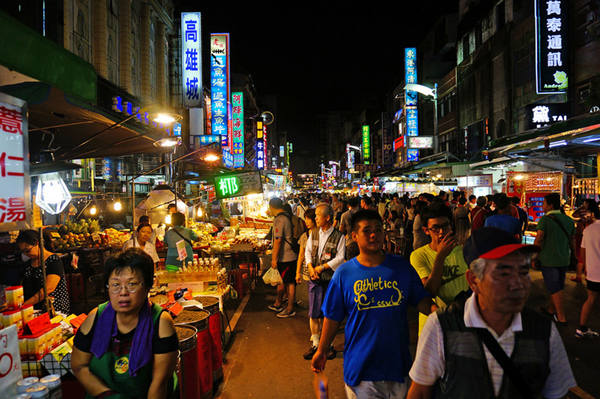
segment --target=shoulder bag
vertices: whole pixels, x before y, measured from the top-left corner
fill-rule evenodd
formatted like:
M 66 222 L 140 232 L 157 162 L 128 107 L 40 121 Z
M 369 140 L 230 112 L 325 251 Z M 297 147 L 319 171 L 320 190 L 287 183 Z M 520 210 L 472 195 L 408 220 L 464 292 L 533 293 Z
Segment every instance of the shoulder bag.
M 559 220 L 551 215 L 546 215 L 549 219 L 553 220 L 560 228 L 563 233 L 565 234 L 570 250 L 570 263 L 569 267 L 571 268 L 575 268 L 578 262 L 576 257 L 575 250 L 572 246 L 572 242 L 571 237 L 567 232 L 563 225 L 561 224 Z

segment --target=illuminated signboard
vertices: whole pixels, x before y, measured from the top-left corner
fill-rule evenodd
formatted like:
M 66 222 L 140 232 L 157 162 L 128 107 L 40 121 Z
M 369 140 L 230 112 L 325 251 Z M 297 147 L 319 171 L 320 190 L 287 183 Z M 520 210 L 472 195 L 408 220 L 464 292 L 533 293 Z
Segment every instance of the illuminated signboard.
M 407 149 L 407 161 L 410 162 L 418 162 L 419 160 L 419 150 L 417 149 Z
M 568 119 L 569 107 L 569 103 L 552 103 L 548 104 L 530 104 L 525 107 L 525 119 L 527 123 L 527 129 L 532 129 L 545 127 L 557 122 L 565 121 Z
M 408 148 L 421 149 L 429 149 L 433 148 L 433 136 L 420 136 L 414 137 L 408 136 Z
M 227 146 L 228 129 L 229 75 L 229 34 L 211 34 L 210 50 L 211 55 L 211 129 L 213 134 L 222 136 L 222 140 L 223 146 Z
M 291 153 L 289 154 L 293 153 L 293 143 L 291 142 L 289 142 L 287 143 L 288 147 L 288 153 Z
M 347 168 L 351 170 L 354 169 L 355 163 L 355 156 L 354 151 L 350 149 L 347 146 Z
M 567 1 L 559 0 L 535 0 L 535 18 L 536 22 L 535 26 L 536 30 L 535 38 L 536 52 L 536 90 L 537 94 L 563 93 L 567 91 L 568 85 L 568 67 L 567 36 L 568 29 L 567 24 Z
M 394 152 L 398 150 L 399 149 L 404 147 L 404 136 L 400 136 L 394 140 Z
M 0 93 L 0 162 L 1 166 L 0 181 L 0 231 L 9 231 L 30 228 L 31 217 L 29 164 L 28 127 L 26 103 L 19 99 Z
M 224 166 L 228 168 L 233 168 L 233 154 L 232 154 L 225 148 L 223 148 L 222 152 L 223 156 L 222 158 Z
M 417 69 L 416 48 L 405 48 L 405 83 L 407 84 L 411 83 L 416 84 L 417 82 Z M 418 93 L 414 91 L 405 90 L 405 106 L 416 106 L 418 101 Z
M 172 127 L 173 134 L 174 136 L 179 137 L 181 136 L 181 127 L 182 129 L 181 123 L 173 123 L 173 129 Z
M 244 100 L 242 92 L 234 92 L 232 95 L 232 112 L 233 150 L 234 168 L 240 168 L 244 167 L 244 110 L 243 108 Z
M 256 163 L 256 167 L 259 169 L 265 169 L 265 146 L 263 136 L 263 121 L 256 121 L 256 141 L 255 145 Z
M 143 109 L 137 104 L 135 104 L 129 101 L 124 101 L 121 96 L 112 96 L 112 110 L 116 112 L 122 113 L 129 116 L 135 116 L 135 120 L 140 123 L 160 129 L 164 130 L 168 135 L 171 135 L 171 128 L 162 124 L 163 123 L 158 123 L 150 119 L 150 114 L 147 112 L 139 112 Z
M 285 155 L 285 148 L 282 144 L 279 148 L 279 155 L 282 159 Z
M 184 107 L 202 107 L 202 76 L 201 43 L 201 12 L 183 12 L 181 15 L 182 49 L 181 54 L 183 94 L 183 99 Z
M 368 125 L 364 125 L 363 127 L 362 125 L 362 145 L 363 159 L 363 163 L 366 165 L 370 163 L 371 152 L 370 143 L 370 129 Z
M 418 110 L 415 108 L 411 108 L 406 110 L 406 114 L 407 134 L 409 136 L 418 136 Z
M 199 135 L 200 143 L 203 144 L 209 144 L 218 143 L 221 141 L 221 137 L 220 136 L 208 135 L 201 135 L 200 137 Z
M 262 186 L 260 174 L 259 172 L 244 172 L 244 173 L 220 175 L 214 177 L 214 182 L 216 197 L 219 199 L 244 196 L 249 194 L 258 193 L 262 193 Z

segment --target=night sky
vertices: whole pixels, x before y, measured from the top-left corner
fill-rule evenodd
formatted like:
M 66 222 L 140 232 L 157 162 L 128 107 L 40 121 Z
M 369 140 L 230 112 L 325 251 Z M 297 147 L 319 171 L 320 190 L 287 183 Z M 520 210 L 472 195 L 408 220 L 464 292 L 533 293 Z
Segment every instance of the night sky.
M 362 104 L 370 98 L 382 99 L 402 80 L 404 65 L 403 48 L 417 45 L 437 15 L 456 7 L 457 0 L 422 0 L 415 2 L 403 1 L 392 2 L 367 1 L 360 7 L 348 3 L 316 2 L 303 2 L 301 6 L 290 6 L 291 2 L 284 2 L 285 6 L 269 6 L 262 2 L 251 2 L 239 7 L 237 2 L 218 2 L 178 1 L 182 11 L 202 11 L 204 38 L 204 60 L 208 55 L 209 33 L 229 32 L 231 36 L 231 71 L 252 74 L 259 96 L 273 93 L 278 99 L 278 129 L 287 131 L 297 150 L 308 149 L 311 144 L 311 133 L 314 129 L 314 114 L 339 110 L 360 112 Z

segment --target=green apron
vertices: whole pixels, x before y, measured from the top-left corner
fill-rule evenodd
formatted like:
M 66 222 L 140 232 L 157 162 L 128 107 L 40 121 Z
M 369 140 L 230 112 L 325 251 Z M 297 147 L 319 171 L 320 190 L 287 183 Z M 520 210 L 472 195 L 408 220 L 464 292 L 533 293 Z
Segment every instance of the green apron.
M 92 373 L 99 378 L 112 390 L 119 393 L 108 397 L 112 399 L 127 399 L 146 398 L 152 380 L 153 362 L 149 362 L 139 370 L 136 376 L 129 375 L 129 353 L 121 355 L 114 353 L 109 349 L 101 358 L 92 356 L 89 368 Z M 163 310 L 160 306 L 153 304 L 152 309 L 152 313 L 154 328 L 158 328 L 158 321 Z M 109 302 L 106 302 L 98 306 L 97 318 L 99 318 Z M 88 393 L 85 398 L 93 398 Z

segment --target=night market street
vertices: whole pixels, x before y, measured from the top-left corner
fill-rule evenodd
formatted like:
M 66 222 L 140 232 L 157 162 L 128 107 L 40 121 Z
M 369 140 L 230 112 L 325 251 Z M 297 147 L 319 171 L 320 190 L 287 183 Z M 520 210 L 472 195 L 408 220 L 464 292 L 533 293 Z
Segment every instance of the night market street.
M 303 359 L 302 355 L 309 345 L 308 336 L 307 298 L 306 283 L 297 286 L 297 296 L 301 301 L 295 317 L 287 319 L 279 319 L 267 307 L 274 299 L 275 289 L 259 282 L 257 289 L 250 294 L 250 298 L 239 320 L 231 347 L 225 357 L 227 361 L 224 367 L 225 379 L 216 397 L 222 399 L 253 398 L 268 399 L 291 398 L 314 398 L 313 378 L 309 361 Z M 592 397 L 581 396 L 570 393 L 570 398 L 600 398 L 600 384 L 598 384 L 598 372 L 600 368 L 600 347 L 598 339 L 578 339 L 574 337 L 574 331 L 581 304 L 585 297 L 583 287 L 569 280 L 574 274 L 568 273 L 565 291 L 565 306 L 570 325 L 559 329 L 569 357 L 573 371 L 579 387 Z M 341 399 L 345 398 L 342 370 L 343 354 L 343 330 L 339 330 L 333 343 L 338 353 L 336 359 L 327 361 L 325 374 L 328 378 L 330 398 Z M 532 271 L 531 276 L 533 283 L 528 306 L 537 309 L 544 301 L 547 296 L 544 291 L 540 272 Z M 416 338 L 417 322 L 415 310 L 410 310 L 409 317 L 411 351 L 413 355 L 416 348 Z M 600 315 L 596 313 L 590 318 L 589 327 L 596 330 L 600 328 Z

